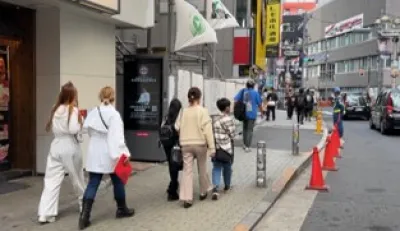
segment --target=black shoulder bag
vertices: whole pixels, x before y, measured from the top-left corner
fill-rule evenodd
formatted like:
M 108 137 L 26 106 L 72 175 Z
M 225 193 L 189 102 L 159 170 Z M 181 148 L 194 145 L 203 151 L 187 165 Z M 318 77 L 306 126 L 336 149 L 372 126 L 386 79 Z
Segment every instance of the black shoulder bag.
M 103 118 L 99 107 L 97 107 L 98 112 L 101 120 L 106 129 L 108 130 L 108 127 Z
M 217 148 L 216 138 L 215 137 L 215 133 L 214 122 L 213 123 L 212 121 L 212 125 L 214 136 L 214 141 L 216 150 L 215 154 L 214 159 L 215 160 L 219 162 L 226 163 L 232 163 L 233 161 L 233 155 L 232 155 L 223 149 L 221 148 Z M 215 121 L 216 122 L 217 122 L 221 119 L 219 119 Z M 222 128 L 222 125 L 221 126 Z

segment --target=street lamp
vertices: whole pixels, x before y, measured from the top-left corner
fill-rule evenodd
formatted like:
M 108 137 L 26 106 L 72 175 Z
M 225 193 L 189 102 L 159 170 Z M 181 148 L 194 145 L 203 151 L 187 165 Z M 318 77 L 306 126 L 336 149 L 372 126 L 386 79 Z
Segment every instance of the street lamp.
M 388 58 L 387 42 L 391 39 L 392 45 L 392 49 L 393 49 L 391 53 L 392 57 L 391 67 L 392 87 L 395 88 L 396 86 L 396 78 L 400 76 L 397 53 L 397 46 L 399 41 L 400 35 L 400 18 L 388 16 L 389 15 L 383 15 L 375 21 L 376 26 L 378 35 L 379 35 L 378 44 L 380 55 L 381 62 L 380 63 L 382 73 L 379 82 L 378 90 L 380 91 L 382 87 L 383 83 L 383 60 Z

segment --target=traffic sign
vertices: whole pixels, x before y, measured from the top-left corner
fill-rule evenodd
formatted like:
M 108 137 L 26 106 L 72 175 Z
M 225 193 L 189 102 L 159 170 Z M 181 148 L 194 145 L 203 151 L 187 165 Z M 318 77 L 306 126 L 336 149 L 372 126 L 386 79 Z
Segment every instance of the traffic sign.
M 288 50 L 284 51 L 284 56 L 292 56 L 290 57 L 295 56 L 299 56 L 300 52 L 298 51 L 291 50 Z

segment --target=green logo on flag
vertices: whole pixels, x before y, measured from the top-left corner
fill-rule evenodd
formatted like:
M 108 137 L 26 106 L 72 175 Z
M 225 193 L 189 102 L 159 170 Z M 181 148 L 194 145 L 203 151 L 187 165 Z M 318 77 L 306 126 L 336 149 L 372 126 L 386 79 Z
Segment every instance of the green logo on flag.
M 190 30 L 192 34 L 193 38 L 194 37 L 198 36 L 204 33 L 206 29 L 201 17 L 198 15 L 194 15 L 192 18 L 192 22 L 190 26 Z

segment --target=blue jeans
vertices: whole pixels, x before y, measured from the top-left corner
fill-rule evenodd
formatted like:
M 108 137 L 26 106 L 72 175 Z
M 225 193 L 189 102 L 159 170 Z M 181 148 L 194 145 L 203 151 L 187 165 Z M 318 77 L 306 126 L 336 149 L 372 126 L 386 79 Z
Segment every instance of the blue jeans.
M 90 200 L 94 200 L 96 196 L 97 191 L 102 179 L 103 175 L 102 173 L 95 173 L 89 172 L 89 181 L 83 197 L 83 199 Z M 125 187 L 124 185 L 120 179 L 116 174 L 110 174 L 110 177 L 113 185 L 114 193 L 114 199 L 117 201 L 125 200 Z
M 231 185 L 232 168 L 232 164 L 230 163 L 225 163 L 217 161 L 213 161 L 212 178 L 212 182 L 215 188 L 217 188 L 220 186 L 221 174 L 222 173 L 223 173 L 224 183 L 226 187 L 230 187 Z

